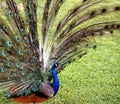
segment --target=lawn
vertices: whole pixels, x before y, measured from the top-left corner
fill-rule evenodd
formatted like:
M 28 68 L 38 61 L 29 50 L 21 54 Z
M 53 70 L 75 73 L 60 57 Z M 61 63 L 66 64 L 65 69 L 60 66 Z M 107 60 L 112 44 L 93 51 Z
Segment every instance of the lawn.
M 106 32 L 104 36 L 100 37 L 96 37 L 93 39 L 98 47 L 95 49 L 90 49 L 88 50 L 88 54 L 82 57 L 81 59 L 77 58 L 76 61 L 68 65 L 67 66 L 59 75 L 60 83 L 60 89 L 57 95 L 51 99 L 47 101 L 42 103 L 43 104 L 120 104 L 120 55 L 120 31 L 113 31 L 115 32 L 111 35 L 110 33 Z M 77 1 L 71 0 L 65 0 L 67 1 L 64 5 L 64 11 L 65 9 L 67 13 L 67 9 L 73 7 L 71 6 L 75 6 L 74 2 L 78 2 L 81 0 L 75 0 Z M 2 95 L 0 98 L 0 104 L 17 104 L 8 99 L 5 99 Z M 111 5 L 119 3 L 120 4 L 119 0 L 105 0 L 107 1 L 103 4 L 106 5 L 108 4 Z M 115 19 L 114 14 L 112 19 Z M 99 16 L 97 20 L 101 21 L 100 20 Z M 58 21 L 60 17 L 62 16 L 58 16 Z M 90 21 L 87 23 L 89 24 L 92 22 Z M 68 8 L 68 5 L 72 5 L 70 6 Z

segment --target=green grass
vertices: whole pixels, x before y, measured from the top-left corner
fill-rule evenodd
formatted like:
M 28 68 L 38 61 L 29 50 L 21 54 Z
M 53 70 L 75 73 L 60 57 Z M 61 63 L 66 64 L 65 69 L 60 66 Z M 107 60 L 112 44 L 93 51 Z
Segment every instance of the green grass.
M 112 37 L 114 36 L 107 36 L 107 35 L 101 39 L 97 39 L 97 44 L 98 46 L 96 50 L 90 49 L 92 50 L 89 50 L 88 54 L 81 59 L 77 59 L 77 61 L 67 66 L 67 67 L 64 71 L 60 73 L 59 77 L 60 79 L 61 85 L 60 89 L 58 93 L 55 97 L 44 103 L 41 104 L 120 104 L 120 58 L 120 45 L 119 47 L 120 41 L 120 36 Z M 119 34 L 119 32 L 117 32 L 113 34 Z
M 90 48 L 88 54 L 83 57 L 80 59 L 78 59 L 74 62 L 69 65 L 59 74 L 60 84 L 60 89 L 57 95 L 49 100 L 41 104 L 120 104 L 120 56 L 120 33 L 119 31 L 115 31 L 113 35 L 109 35 L 109 33 L 106 33 L 106 35 L 102 37 L 97 37 L 95 38 L 97 46 L 97 48 L 95 50 Z M 15 104 L 15 103 L 8 99 L 5 99 L 2 95 L 0 98 L 0 104 Z M 63 6 L 65 7 L 64 9 L 67 13 L 68 5 L 74 5 L 73 2 L 75 0 L 68 0 L 68 2 Z M 117 3 L 119 0 L 112 1 L 108 0 L 105 1 L 109 1 L 112 6 L 113 3 Z M 60 17 L 61 19 L 61 16 L 58 16 L 58 21 Z M 76 0 L 76 2 L 80 1 L 81 0 Z M 90 23 L 89 21 L 88 25 Z

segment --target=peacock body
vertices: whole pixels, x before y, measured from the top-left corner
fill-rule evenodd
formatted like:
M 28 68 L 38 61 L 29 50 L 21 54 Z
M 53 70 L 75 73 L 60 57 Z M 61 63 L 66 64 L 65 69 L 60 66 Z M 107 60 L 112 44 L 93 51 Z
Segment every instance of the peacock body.
M 91 8 L 104 2 L 104 0 L 84 0 L 79 4 L 71 8 L 71 9 L 59 22 L 55 22 L 60 10 L 65 2 L 65 0 L 46 0 L 44 4 L 44 9 L 39 8 L 41 10 L 38 10 L 38 1 L 36 0 L 6 0 L 1 3 L 0 7 L 0 12 L 2 15 L 0 18 L 0 89 L 4 94 L 5 97 L 10 98 L 17 102 L 28 103 L 32 103 L 41 102 L 46 100 L 56 95 L 59 89 L 59 80 L 57 74 L 64 69 L 66 65 L 74 61 L 76 57 L 80 58 L 86 54 L 88 48 L 96 48 L 96 46 L 90 39 L 95 36 L 99 36 L 103 35 L 107 31 L 111 33 L 114 30 L 120 30 L 120 24 L 119 17 L 113 20 L 106 18 L 105 19 L 106 15 L 111 16 L 110 14 L 113 13 L 118 17 L 120 12 L 120 0 L 118 4 L 112 6 L 112 7 L 108 5 L 102 6 L 96 9 L 95 8 L 91 9 Z M 100 16 L 104 17 L 103 20 L 92 22 L 87 25 L 85 23 L 90 20 L 94 19 Z M 90 8 L 89 12 L 85 11 Z M 39 3 L 43 3 L 43 1 L 39 1 Z M 50 81 L 53 79 L 52 84 Z

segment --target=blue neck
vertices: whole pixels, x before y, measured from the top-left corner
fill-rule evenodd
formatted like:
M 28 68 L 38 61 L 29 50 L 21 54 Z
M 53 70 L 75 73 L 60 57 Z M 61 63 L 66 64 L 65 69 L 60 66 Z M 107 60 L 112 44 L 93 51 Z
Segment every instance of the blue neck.
M 59 81 L 55 68 L 52 68 L 52 72 L 53 82 L 51 85 L 54 90 L 54 95 L 56 95 L 59 89 Z

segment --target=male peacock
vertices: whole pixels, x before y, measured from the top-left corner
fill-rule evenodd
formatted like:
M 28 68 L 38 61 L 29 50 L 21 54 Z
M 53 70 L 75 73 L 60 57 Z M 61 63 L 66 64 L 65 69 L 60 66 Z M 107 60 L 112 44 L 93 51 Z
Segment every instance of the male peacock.
M 120 29 L 120 23 L 119 19 L 113 20 L 106 19 L 99 21 L 94 22 L 90 24 L 86 25 L 85 24 L 86 21 L 91 20 L 99 16 L 105 17 L 106 15 L 110 16 L 111 13 L 114 13 L 117 17 L 120 12 L 120 3 L 112 6 L 104 6 L 97 8 L 98 10 L 93 9 L 88 12 L 87 9 L 91 8 L 105 1 L 103 0 L 84 0 L 79 4 L 71 9 L 58 24 L 54 24 L 60 9 L 66 0 L 46 0 L 43 12 L 40 8 L 37 13 L 37 0 L 6 0 L 1 3 L 0 14 L 2 15 L 0 18 L 0 88 L 4 93 L 7 98 L 12 98 L 14 101 L 24 103 L 32 103 L 41 102 L 46 100 L 51 97 L 55 96 L 59 89 L 59 80 L 56 74 L 65 68 L 66 64 L 73 62 L 75 59 L 75 57 L 81 57 L 87 53 L 87 49 L 92 47 L 96 49 L 96 45 L 92 46 L 92 42 L 89 42 L 91 38 L 97 35 L 103 35 L 104 31 L 110 31 L 111 34 L 113 30 Z M 43 13 L 42 18 L 39 14 L 39 11 Z M 39 3 L 43 3 L 43 1 L 39 1 Z M 52 84 L 50 81 L 53 79 Z M 40 39 L 37 37 L 40 36 Z M 37 19 L 39 16 L 39 20 Z M 37 25 L 42 24 L 39 26 Z

